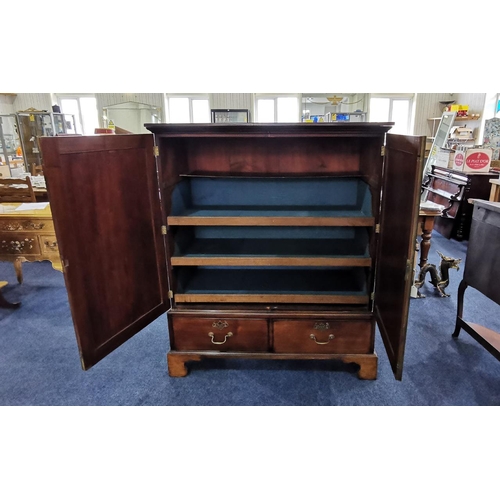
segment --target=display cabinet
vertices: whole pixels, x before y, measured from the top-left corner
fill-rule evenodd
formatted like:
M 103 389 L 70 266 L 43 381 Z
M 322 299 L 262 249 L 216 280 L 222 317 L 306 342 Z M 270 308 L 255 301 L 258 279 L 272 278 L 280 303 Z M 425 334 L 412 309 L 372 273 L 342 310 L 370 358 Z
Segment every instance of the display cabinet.
M 15 113 L 8 115 L 0 115 L 0 177 L 10 177 L 19 175 L 25 172 L 25 163 L 23 153 L 24 148 L 19 133 L 19 124 Z
M 170 347 L 167 366 L 171 376 L 186 376 L 189 363 L 210 358 L 335 360 L 358 365 L 360 379 L 376 379 L 375 324 L 379 329 L 396 378 L 401 379 L 412 276 L 425 138 L 387 134 L 392 123 L 348 123 L 344 124 L 232 124 L 186 125 L 146 124 L 152 134 L 139 135 L 41 138 L 48 191 L 83 368 L 88 369 L 167 310 Z
M 249 123 L 249 111 L 246 109 L 211 109 L 211 123 Z
M 42 166 L 43 168 L 43 160 L 39 145 L 39 137 L 46 136 L 54 136 L 70 134 L 76 134 L 75 117 L 71 115 L 61 113 L 43 112 L 21 112 L 17 114 L 19 123 L 20 133 L 23 146 L 23 151 L 26 167 L 31 174 L 36 174 L 36 168 Z

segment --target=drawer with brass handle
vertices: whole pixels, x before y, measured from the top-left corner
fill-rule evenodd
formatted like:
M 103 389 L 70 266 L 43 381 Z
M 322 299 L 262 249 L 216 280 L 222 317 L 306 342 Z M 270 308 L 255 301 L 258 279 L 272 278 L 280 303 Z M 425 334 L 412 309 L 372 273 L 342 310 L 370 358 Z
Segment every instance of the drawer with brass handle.
M 55 236 L 41 236 L 41 241 L 42 253 L 47 254 L 52 254 L 57 253 L 60 251 L 59 250 Z
M 304 320 L 275 320 L 274 325 L 274 352 L 280 353 L 337 354 L 367 354 L 371 352 L 373 347 L 373 328 L 371 320 L 330 320 L 326 321 Z
M 268 324 L 266 320 L 241 319 L 230 318 L 226 319 L 214 318 L 195 318 L 176 315 L 172 317 L 173 335 L 173 349 L 183 351 L 214 350 L 223 351 L 246 352 L 253 351 L 264 352 L 268 350 Z
M 15 255 L 35 255 L 40 254 L 40 247 L 37 235 L 29 234 L 4 234 L 0 236 L 0 254 Z

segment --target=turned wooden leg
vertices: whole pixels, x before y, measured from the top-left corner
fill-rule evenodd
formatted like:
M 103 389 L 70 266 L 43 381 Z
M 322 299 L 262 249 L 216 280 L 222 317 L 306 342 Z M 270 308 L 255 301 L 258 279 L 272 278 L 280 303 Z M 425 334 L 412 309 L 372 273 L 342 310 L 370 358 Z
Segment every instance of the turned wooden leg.
M 469 284 L 463 279 L 460 284 L 458 289 L 457 310 L 456 324 L 454 333 L 452 335 L 454 338 L 458 337 L 461 329 L 463 310 L 464 295 L 467 288 Z
M 22 263 L 24 259 L 20 257 L 14 261 L 14 266 L 18 283 L 20 284 L 24 283 L 23 282 Z
M 188 370 L 186 366 L 186 362 L 193 361 L 201 361 L 201 356 L 197 355 L 188 355 L 176 353 L 167 353 L 167 359 L 169 376 L 174 377 L 184 377 L 188 375 Z
M 422 238 L 420 246 L 420 258 L 419 267 L 422 269 L 426 265 L 428 261 L 428 257 L 431 245 L 432 230 L 425 226 L 424 225 L 422 233 Z

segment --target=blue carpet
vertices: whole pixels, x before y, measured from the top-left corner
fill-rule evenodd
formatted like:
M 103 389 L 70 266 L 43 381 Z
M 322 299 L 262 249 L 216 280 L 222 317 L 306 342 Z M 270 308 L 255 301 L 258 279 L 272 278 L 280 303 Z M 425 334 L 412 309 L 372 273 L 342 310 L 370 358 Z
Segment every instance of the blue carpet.
M 458 339 L 452 339 L 456 311 L 457 289 L 464 270 L 451 271 L 450 298 L 440 298 L 429 283 L 423 287 L 426 299 L 412 299 L 402 382 L 395 381 L 378 331 L 376 341 L 376 351 L 379 356 L 379 372 L 377 381 L 361 381 L 352 367 L 330 362 L 233 360 L 209 360 L 193 364 L 188 377 L 180 379 L 168 377 L 165 355 L 169 348 L 165 314 L 86 373 L 81 369 L 63 277 L 48 262 L 23 264 L 24 284 L 17 285 L 12 264 L 0 262 L 0 277 L 10 282 L 3 294 L 11 301 L 21 300 L 22 306 L 17 310 L 0 309 L 0 406 L 88 406 L 198 406 L 202 405 L 235 406 L 331 406 L 335 405 L 352 406 L 442 406 L 446 405 L 495 406 L 500 405 L 500 363 L 463 331 Z M 500 307 L 473 289 L 466 291 L 465 318 L 500 331 Z M 437 250 L 456 258 L 465 258 L 468 243 L 447 240 L 434 231 L 429 261 L 438 264 Z

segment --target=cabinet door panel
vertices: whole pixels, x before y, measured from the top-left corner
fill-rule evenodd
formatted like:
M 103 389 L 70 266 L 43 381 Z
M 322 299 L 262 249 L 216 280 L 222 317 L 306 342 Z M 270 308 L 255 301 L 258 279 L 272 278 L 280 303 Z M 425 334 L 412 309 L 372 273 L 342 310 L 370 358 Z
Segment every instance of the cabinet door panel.
M 63 260 L 65 279 L 83 367 L 88 369 L 164 312 L 168 287 L 167 281 L 164 243 L 161 231 L 161 213 L 152 135 L 142 135 L 41 138 L 41 145 L 45 164 L 44 169 L 59 248 Z
M 384 168 L 384 183 L 382 195 L 381 220 L 381 229 L 378 252 L 375 288 L 375 315 L 392 368 L 398 381 L 402 378 L 402 369 L 405 345 L 416 238 L 420 196 L 422 180 L 425 137 L 409 137 L 387 133 Z

